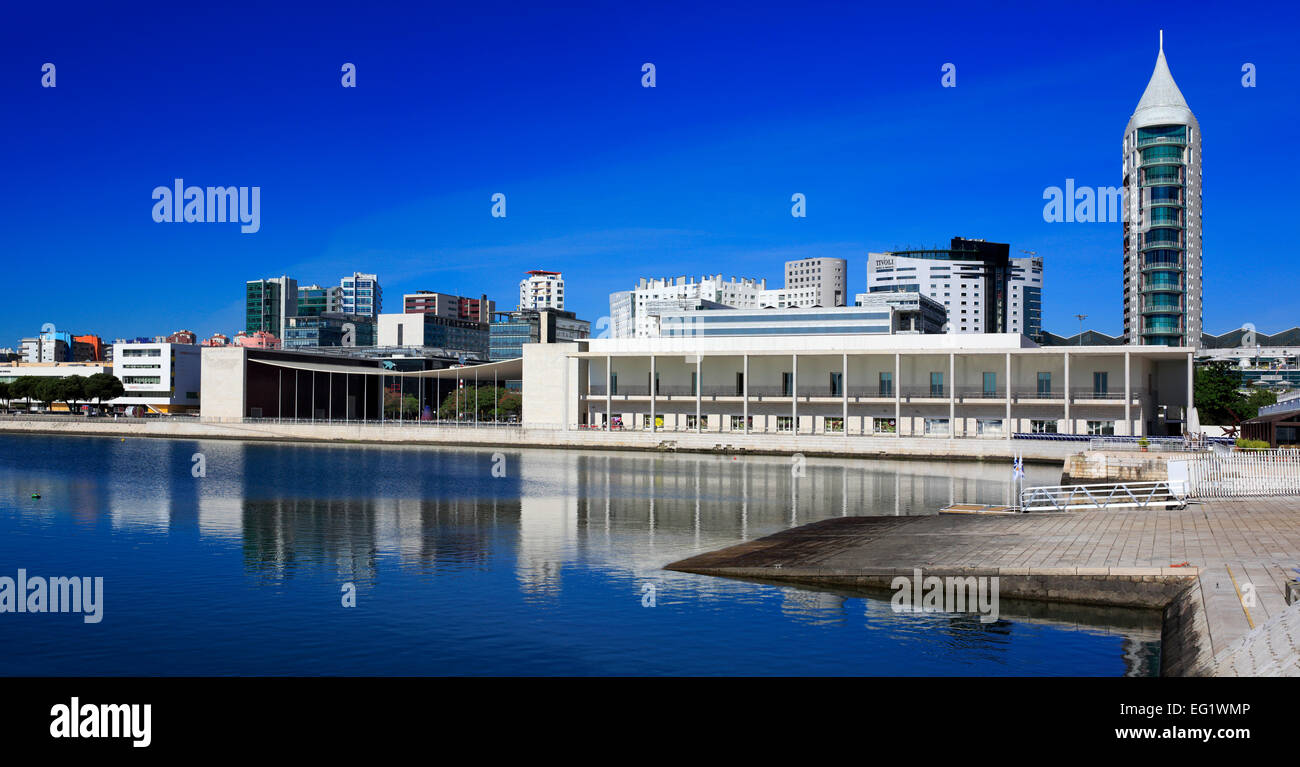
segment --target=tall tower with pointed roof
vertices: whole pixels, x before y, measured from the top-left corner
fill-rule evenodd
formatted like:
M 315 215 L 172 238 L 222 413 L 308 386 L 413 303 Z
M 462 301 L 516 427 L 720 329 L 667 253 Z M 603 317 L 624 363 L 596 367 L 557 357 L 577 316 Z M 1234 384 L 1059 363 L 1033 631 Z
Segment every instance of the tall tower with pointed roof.
M 1124 228 L 1124 337 L 1127 344 L 1186 346 L 1199 347 L 1202 333 L 1202 235 L 1201 140 L 1197 121 L 1172 77 L 1163 50 L 1163 31 L 1154 71 L 1124 133 L 1123 169 L 1127 206 Z

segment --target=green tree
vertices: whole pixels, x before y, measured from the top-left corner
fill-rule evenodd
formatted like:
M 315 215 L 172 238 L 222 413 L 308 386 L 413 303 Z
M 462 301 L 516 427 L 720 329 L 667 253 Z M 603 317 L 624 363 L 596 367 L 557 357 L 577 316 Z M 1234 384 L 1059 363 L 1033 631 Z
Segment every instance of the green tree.
M 1193 391 L 1193 399 L 1201 423 L 1219 425 L 1232 424 L 1244 419 L 1238 411 L 1243 399 L 1238 390 L 1241 385 L 1240 373 L 1228 361 L 1216 360 L 1197 367 L 1194 374 Z
M 11 397 L 10 390 L 10 383 L 6 382 L 0 381 L 0 400 L 4 400 L 7 406 Z
M 105 400 L 114 399 L 123 395 L 125 391 L 122 382 L 114 375 L 107 373 L 98 373 L 87 377 L 85 385 L 85 396 L 98 402 L 101 409 Z
M 31 376 L 21 376 L 14 381 L 10 387 L 10 394 L 11 398 L 20 398 L 26 400 L 26 410 L 30 410 L 32 401 L 35 397 L 36 393 L 36 389 L 39 384 L 41 379 Z
M 1244 420 L 1257 417 L 1261 407 L 1277 403 L 1277 397 L 1276 393 L 1266 388 L 1252 386 L 1246 395 L 1244 395 L 1239 416 Z
M 72 375 L 56 379 L 55 392 L 58 401 L 64 402 L 69 412 L 73 411 L 74 403 L 87 399 L 85 388 L 86 377 L 78 375 Z
M 505 391 L 504 387 L 496 387 L 489 385 L 476 387 L 469 385 L 458 391 L 454 390 L 446 395 L 438 410 L 439 419 L 456 420 L 458 407 L 461 419 L 472 421 L 476 419 L 480 421 L 492 421 Z
M 59 392 L 60 383 L 59 379 L 52 377 L 39 377 L 32 392 L 32 396 L 43 404 L 47 411 L 51 409 L 53 403 L 59 399 Z

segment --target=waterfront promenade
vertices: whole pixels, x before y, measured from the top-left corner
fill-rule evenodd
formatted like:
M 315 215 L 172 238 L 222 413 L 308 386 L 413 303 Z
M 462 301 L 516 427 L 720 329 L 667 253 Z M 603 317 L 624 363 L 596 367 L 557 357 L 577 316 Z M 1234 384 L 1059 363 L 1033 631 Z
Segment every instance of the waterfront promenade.
M 260 440 L 339 443 L 424 444 L 450 446 L 518 448 L 522 447 L 739 453 L 847 457 L 941 459 L 947 461 L 993 461 L 1009 463 L 1018 452 L 1029 462 L 1063 464 L 1068 456 L 1088 446 L 1086 442 L 1039 440 L 868 436 L 836 434 L 754 434 L 686 431 L 574 430 L 512 426 L 434 424 L 427 422 L 370 422 L 214 421 L 189 418 L 105 419 L 0 418 L 0 432 L 69 434 L 118 437 Z
M 1300 675 L 1300 604 L 1286 605 L 1285 582 L 1300 575 L 1291 568 L 1300 567 L 1300 496 L 1192 502 L 1185 510 L 1096 511 L 998 516 L 849 517 L 823 521 L 673 563 L 669 570 L 772 581 L 888 589 L 895 575 L 911 578 L 918 567 L 925 576 L 998 576 L 1001 597 L 1102 605 L 1119 605 L 1163 610 L 1161 673 L 1172 676 Z

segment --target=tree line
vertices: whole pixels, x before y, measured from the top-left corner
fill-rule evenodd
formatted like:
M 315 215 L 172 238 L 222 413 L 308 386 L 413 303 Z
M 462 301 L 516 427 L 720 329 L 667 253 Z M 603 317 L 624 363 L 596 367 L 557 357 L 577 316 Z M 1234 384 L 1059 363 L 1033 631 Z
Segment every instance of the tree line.
M 122 396 L 125 391 L 123 384 L 116 376 L 108 373 L 98 373 L 88 377 L 75 375 L 61 377 L 47 376 L 22 376 L 11 382 L 0 382 L 0 399 L 10 405 L 16 400 L 24 400 L 29 410 L 33 401 L 42 403 L 48 411 L 56 401 L 65 403 L 70 412 L 76 402 L 96 401 L 102 409 L 104 401 Z

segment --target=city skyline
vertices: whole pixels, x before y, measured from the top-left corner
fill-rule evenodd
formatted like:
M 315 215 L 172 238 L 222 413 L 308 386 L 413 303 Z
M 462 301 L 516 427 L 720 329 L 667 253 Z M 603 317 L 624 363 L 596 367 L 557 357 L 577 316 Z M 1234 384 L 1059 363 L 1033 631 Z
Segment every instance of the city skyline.
M 866 290 L 867 253 L 940 245 L 953 236 L 985 238 L 1044 259 L 1043 330 L 1068 336 L 1081 312 L 1092 330 L 1118 335 L 1123 321 L 1121 223 L 1046 223 L 1042 193 L 1050 185 L 1122 186 L 1114 149 L 1150 75 L 1159 29 L 1114 31 L 1100 18 L 1073 23 L 1050 42 L 1027 33 L 1058 16 L 1048 11 L 996 18 L 938 12 L 923 30 L 907 13 L 810 8 L 771 32 L 775 8 L 758 8 L 748 20 L 705 9 L 681 19 L 551 14 L 543 31 L 529 28 L 529 14 L 493 21 L 454 9 L 398 32 L 365 11 L 346 26 L 273 10 L 233 47 L 215 47 L 230 21 L 192 16 L 181 23 L 192 32 L 211 23 L 211 38 L 155 41 L 155 23 L 124 10 L 147 55 L 99 38 L 95 13 L 48 39 L 38 26 L 0 53 L 0 97 L 12 119 L 1 127 L 11 180 L 0 194 L 13 223 L 0 237 L 21 275 L 40 266 L 67 279 L 16 295 L 0 329 L 12 344 L 44 324 L 113 339 L 191 328 L 201 337 L 240 330 L 244 309 L 239 284 L 278 273 L 316 281 L 358 269 L 375 273 L 393 296 L 426 289 L 510 303 L 523 272 L 541 268 L 565 273 L 568 309 L 593 322 L 608 313 L 608 296 L 643 275 L 697 275 L 710 270 L 777 281 L 781 262 L 804 258 L 846 258 L 848 297 Z M 1286 83 L 1295 72 L 1276 24 L 1255 30 L 1190 17 L 1165 27 L 1165 50 L 1183 92 L 1212 138 L 1205 190 L 1205 332 L 1220 333 L 1250 321 L 1265 332 L 1295 326 L 1294 307 L 1237 298 L 1259 289 L 1260 273 L 1285 267 L 1280 231 L 1246 225 L 1286 213 L 1284 181 L 1251 161 L 1261 132 L 1295 114 Z M 173 180 L 261 188 L 260 231 L 244 235 L 236 224 L 154 224 L 149 190 Z M 598 33 L 615 36 L 616 47 L 555 55 L 565 41 Z M 358 88 L 340 88 L 339 67 L 355 60 Z M 40 88 L 40 64 L 58 64 L 57 88 Z M 473 30 L 482 52 L 447 33 L 456 24 Z M 1249 61 L 1259 71 L 1259 87 L 1242 88 L 1242 66 Z M 656 88 L 641 88 L 643 61 L 656 63 Z M 148 71 L 151 88 L 113 88 Z M 497 192 L 509 199 L 506 218 L 490 215 Z M 805 195 L 806 218 L 790 216 L 794 194 Z M 1294 163 L 1290 145 L 1271 150 L 1284 167 Z M 280 39 L 284 51 L 254 49 L 257 39 Z M 160 60 L 220 62 L 223 66 L 157 65 Z M 948 62 L 955 64 L 955 89 L 940 84 Z M 516 107 L 535 119 L 524 125 L 508 116 Z

